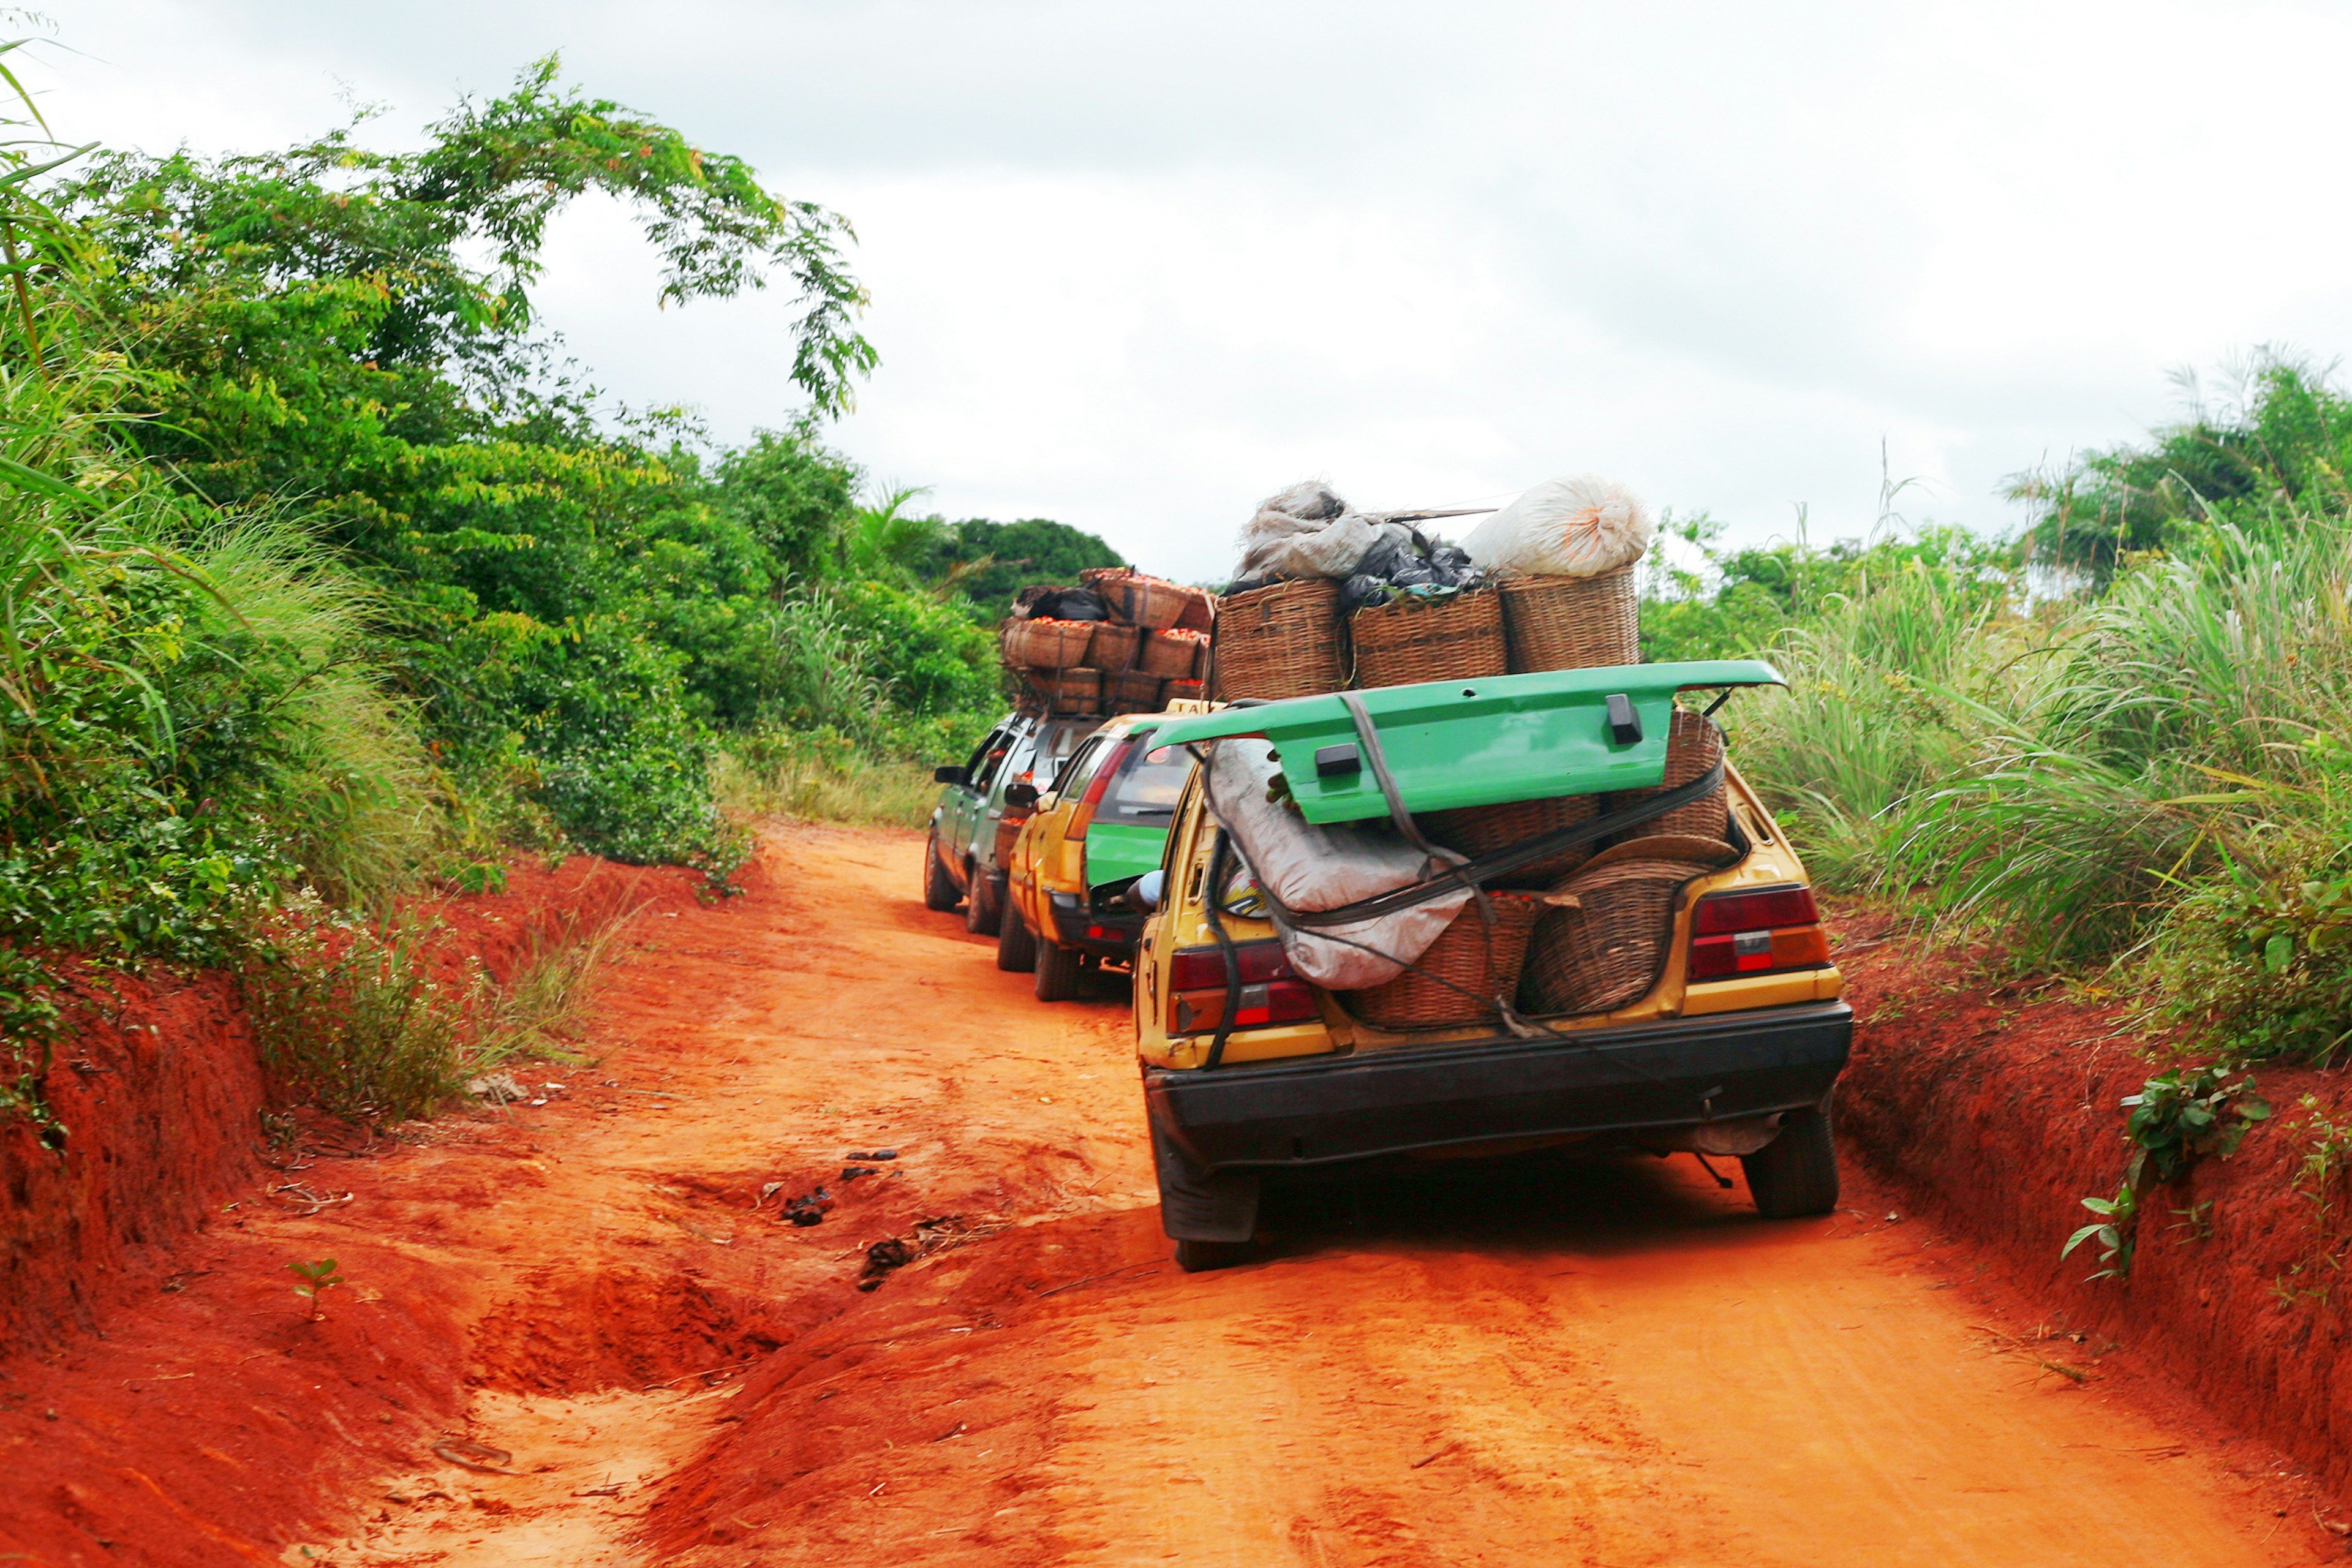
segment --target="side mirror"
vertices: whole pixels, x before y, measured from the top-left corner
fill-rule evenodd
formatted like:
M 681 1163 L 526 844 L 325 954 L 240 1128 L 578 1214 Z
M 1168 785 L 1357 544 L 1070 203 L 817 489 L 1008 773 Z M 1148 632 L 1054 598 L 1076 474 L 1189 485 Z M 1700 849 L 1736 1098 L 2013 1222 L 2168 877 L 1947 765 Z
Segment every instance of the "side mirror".
M 968 771 L 963 765 L 941 765 L 934 768 L 932 776 L 935 782 L 942 784 L 960 785 L 966 784 L 969 777 Z
M 1004 804 L 1009 807 L 1019 810 L 1029 810 L 1035 806 L 1041 794 L 1034 784 L 1027 782 L 1014 782 L 1006 786 L 1003 795 Z

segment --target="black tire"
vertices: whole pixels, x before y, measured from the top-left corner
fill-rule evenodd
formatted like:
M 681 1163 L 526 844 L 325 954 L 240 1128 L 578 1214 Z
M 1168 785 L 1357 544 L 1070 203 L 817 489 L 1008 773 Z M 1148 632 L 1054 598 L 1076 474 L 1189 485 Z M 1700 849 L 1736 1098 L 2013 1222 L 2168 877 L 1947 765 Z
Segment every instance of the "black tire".
M 1203 1241 L 1178 1238 L 1173 1241 L 1174 1258 L 1181 1270 L 1188 1273 L 1207 1271 L 1226 1268 L 1249 1260 L 1254 1249 L 1251 1244 Z
M 970 873 L 966 907 L 966 928 L 971 934 L 992 936 L 997 934 L 1004 901 L 993 879 L 975 868 Z
M 927 840 L 924 884 L 924 900 L 927 910 L 941 912 L 953 910 L 961 898 L 940 856 L 935 826 Z
M 1081 955 L 1075 951 L 1041 938 L 1035 942 L 1035 973 L 1034 994 L 1040 1002 L 1063 1002 L 1076 999 L 1078 994 L 1081 973 Z
M 1256 1226 L 1262 1182 L 1255 1172 L 1234 1171 L 1205 1173 L 1154 1123 L 1149 1127 L 1163 1233 L 1173 1242 L 1179 1268 L 1190 1272 L 1229 1266 L 1249 1258 Z
M 1763 1217 L 1780 1219 L 1824 1215 L 1835 1209 L 1841 1190 L 1831 1118 L 1825 1110 L 1809 1108 L 1786 1114 L 1779 1136 L 1757 1152 L 1742 1157 L 1742 1165 L 1756 1208 Z
M 1000 917 L 996 965 L 1002 971 L 1008 973 L 1027 973 L 1036 968 L 1037 944 L 1024 918 L 1008 896 Z

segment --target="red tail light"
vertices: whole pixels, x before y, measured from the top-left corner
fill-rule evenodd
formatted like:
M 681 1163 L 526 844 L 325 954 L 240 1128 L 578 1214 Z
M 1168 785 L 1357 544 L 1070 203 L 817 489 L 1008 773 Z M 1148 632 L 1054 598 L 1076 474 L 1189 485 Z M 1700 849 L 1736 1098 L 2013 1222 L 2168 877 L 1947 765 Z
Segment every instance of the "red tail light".
M 1818 922 L 1818 910 L 1809 887 L 1782 887 L 1715 894 L 1702 899 L 1695 910 L 1687 978 L 1694 981 L 1825 967 L 1831 963 L 1826 935 Z
M 1170 973 L 1171 992 L 1212 988 L 1223 989 L 1227 980 L 1223 949 L 1216 947 L 1181 949 L 1172 955 Z M 1242 984 L 1248 984 L 1296 977 L 1278 939 L 1235 942 L 1234 954 Z
M 1819 917 L 1811 889 L 1802 886 L 1787 886 L 1716 893 L 1701 899 L 1695 913 L 1694 934 L 1700 935 L 1818 923 Z
M 1243 986 L 1232 1026 L 1238 1029 L 1307 1021 L 1320 1016 L 1312 986 L 1296 977 L 1276 940 L 1235 943 L 1234 955 Z M 1168 1032 L 1172 1035 L 1197 1034 L 1219 1027 L 1226 1002 L 1226 971 L 1223 950 L 1212 947 L 1179 950 L 1171 959 Z
M 1065 831 L 1065 841 L 1079 841 L 1085 838 L 1096 810 L 1135 742 L 1130 738 L 1115 744 L 1095 771 L 1087 788 L 1079 804 L 1073 812 Z

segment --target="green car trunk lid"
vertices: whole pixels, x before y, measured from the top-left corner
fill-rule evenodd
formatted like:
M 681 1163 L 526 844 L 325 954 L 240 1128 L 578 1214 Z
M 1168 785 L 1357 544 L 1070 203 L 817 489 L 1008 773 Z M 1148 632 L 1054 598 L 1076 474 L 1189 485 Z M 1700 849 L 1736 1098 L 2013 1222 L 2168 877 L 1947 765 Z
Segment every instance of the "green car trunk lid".
M 1090 889 L 1135 879 L 1160 866 L 1168 835 L 1168 827 L 1111 823 L 1097 819 L 1088 826 L 1085 838 L 1084 879 Z
M 1370 689 L 1349 694 L 1362 702 L 1407 810 L 1416 813 L 1657 785 L 1664 780 L 1666 740 L 1675 692 L 1690 689 L 1786 684 L 1777 670 L 1759 660 L 1730 660 L 1607 667 Z M 1326 824 L 1384 816 L 1388 809 L 1371 767 L 1361 756 L 1356 727 L 1347 706 L 1338 695 L 1317 695 L 1243 707 L 1166 723 L 1155 739 L 1163 745 L 1257 734 L 1272 743 L 1294 798 L 1307 822 Z M 1626 699 L 1637 719 L 1638 738 L 1620 738 L 1608 711 L 1612 696 Z

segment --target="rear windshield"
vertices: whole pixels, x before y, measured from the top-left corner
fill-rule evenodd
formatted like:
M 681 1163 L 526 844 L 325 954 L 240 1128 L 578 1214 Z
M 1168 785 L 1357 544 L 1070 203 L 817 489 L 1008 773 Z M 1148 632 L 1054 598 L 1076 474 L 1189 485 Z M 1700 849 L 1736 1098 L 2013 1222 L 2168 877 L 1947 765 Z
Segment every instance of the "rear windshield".
M 1151 749 L 1148 734 L 1128 755 L 1118 775 L 1108 791 L 1097 815 L 1107 819 L 1152 826 L 1166 826 L 1171 819 L 1181 794 L 1195 765 L 1190 753 L 1181 746 Z
M 1030 773 L 1032 781 L 1043 788 L 1057 777 L 1063 765 L 1098 725 L 1094 720 L 1050 721 L 1040 727 L 1036 739 L 1037 746 Z

